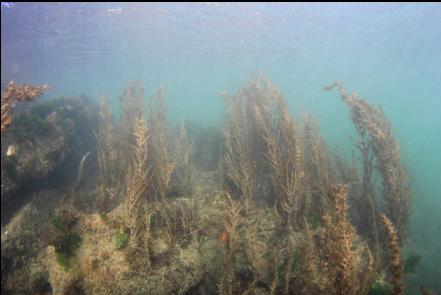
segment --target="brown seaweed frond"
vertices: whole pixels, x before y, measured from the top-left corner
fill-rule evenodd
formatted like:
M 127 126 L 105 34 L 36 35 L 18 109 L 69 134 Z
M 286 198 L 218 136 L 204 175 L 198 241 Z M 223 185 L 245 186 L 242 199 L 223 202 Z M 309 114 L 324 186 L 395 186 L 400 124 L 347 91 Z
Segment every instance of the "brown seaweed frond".
M 271 224 L 273 216 L 273 211 L 268 208 L 253 207 L 244 210 L 243 222 L 241 235 L 242 239 L 241 244 L 241 248 L 242 252 L 246 258 L 253 281 L 269 281 L 268 270 L 272 269 L 273 265 L 280 265 L 281 254 L 274 250 L 274 246 L 269 240 L 270 238 L 264 233 L 270 229 L 274 229 L 274 224 Z M 275 244 L 279 244 L 275 240 Z
M 179 133 L 175 142 L 173 161 L 175 165 L 172 175 L 172 191 L 173 191 L 179 194 L 191 194 L 192 165 L 190 156 L 192 147 L 187 131 L 184 120 L 181 125 L 179 129 Z
M 366 247 L 367 259 L 367 269 L 361 274 L 360 283 L 359 293 L 362 294 L 367 294 L 372 284 L 375 279 L 376 273 L 376 263 L 375 258 L 371 251 L 370 251 L 369 247 Z
M 361 97 L 357 93 L 347 94 L 343 85 L 339 82 L 335 82 L 325 87 L 325 90 L 330 90 L 336 87 L 339 91 L 342 100 L 347 104 L 351 111 L 352 120 L 359 134 L 365 141 L 368 136 L 369 143 L 376 160 L 376 170 L 381 175 L 383 183 L 386 211 L 397 229 L 398 234 L 401 240 L 406 237 L 408 228 L 411 211 L 411 194 L 407 183 L 405 170 L 401 162 L 400 158 L 398 145 L 390 123 L 386 118 L 381 108 L 377 108 L 370 105 Z
M 133 152 L 132 157 L 127 176 L 126 184 L 127 184 L 124 203 L 125 215 L 124 219 L 128 221 L 128 226 L 130 229 L 134 242 L 136 242 L 142 233 L 144 208 L 146 205 L 147 195 L 147 190 L 149 185 L 150 179 L 149 151 L 148 142 L 150 135 L 150 131 L 142 117 L 137 122 L 135 129 L 135 144 L 132 148 Z
M 152 158 L 151 156 L 152 176 L 153 174 L 152 193 L 156 200 L 165 200 L 169 192 L 170 188 L 172 173 L 174 171 L 175 165 L 170 152 L 167 125 L 167 111 L 165 103 L 165 89 L 161 86 L 159 90 L 154 94 L 150 101 L 149 110 L 149 115 L 148 119 L 152 137 L 149 142 Z
M 165 235 L 167 242 L 170 246 L 174 246 L 177 239 L 177 230 L 178 224 L 176 207 L 171 204 L 165 200 L 158 201 L 159 205 L 159 214 L 162 227 L 163 225 Z
M 304 174 L 301 153 L 301 145 L 295 122 L 289 112 L 288 107 L 282 93 L 271 81 L 261 74 L 253 78 L 249 87 L 245 88 L 240 92 L 245 98 L 246 105 L 245 112 L 248 116 L 244 122 L 248 122 L 248 137 L 244 136 L 252 147 L 251 161 L 254 191 L 266 191 L 270 194 L 275 194 L 275 198 L 269 203 L 276 203 L 280 213 L 284 216 L 286 221 L 293 219 L 294 215 L 298 213 L 302 204 L 300 202 L 301 191 Z M 266 190 L 263 186 L 267 186 Z
M 248 139 L 250 136 L 250 132 L 246 125 L 247 123 L 244 117 L 245 112 L 243 108 L 243 98 L 237 95 L 233 97 L 225 95 L 224 100 L 228 110 L 229 116 L 225 132 L 225 169 L 227 180 L 230 181 L 239 192 L 246 203 L 250 203 L 254 193 L 253 191 L 254 187 L 253 169 L 251 149 L 251 144 Z
M 345 183 L 351 183 L 351 184 L 359 182 L 359 176 L 357 170 L 357 166 L 356 161 L 354 153 L 351 160 L 346 159 L 342 156 L 340 151 L 337 149 L 332 152 L 332 169 L 336 175 L 334 175 L 335 179 L 340 182 Z
M 284 293 L 285 295 L 289 295 L 290 293 L 290 283 L 293 276 L 293 272 L 294 260 L 295 259 L 294 254 L 294 245 L 292 241 L 292 237 L 288 235 L 288 242 L 287 251 L 288 259 L 286 265 L 284 280 L 284 286 L 285 284 Z
M 335 168 L 339 173 L 338 179 L 343 182 L 352 184 L 351 203 L 351 209 L 352 217 L 357 216 L 352 219 L 356 226 L 358 233 L 367 239 L 369 245 L 372 250 L 375 257 L 376 269 L 380 266 L 380 247 L 379 234 L 377 222 L 377 212 L 378 208 L 377 201 L 375 197 L 375 193 L 373 179 L 373 156 L 372 151 L 369 147 L 369 142 L 363 138 L 356 145 L 360 151 L 362 156 L 362 178 L 360 181 L 357 174 L 357 168 L 355 163 L 354 154 L 352 161 L 345 160 L 335 151 L 333 159 Z
M 393 288 L 392 295 L 404 295 L 404 287 L 403 283 L 404 275 L 404 268 L 401 259 L 401 257 L 398 236 L 397 231 L 396 231 L 392 222 L 389 218 L 382 214 L 380 217 L 386 228 L 387 233 L 389 238 L 388 244 L 389 250 L 389 267 L 392 274 L 392 284 Z
M 119 102 L 121 110 L 121 116 L 122 122 L 124 126 L 123 129 L 128 128 L 133 130 L 135 126 L 134 120 L 138 119 L 143 116 L 144 112 L 144 88 L 141 82 L 137 81 L 131 81 L 127 86 L 120 97 Z
M 226 214 L 224 224 L 225 229 L 228 235 L 228 243 L 232 249 L 237 249 L 239 239 L 238 232 L 238 228 L 241 219 L 240 214 L 242 207 L 239 201 L 233 200 L 229 194 L 230 193 L 226 193 Z
M 347 202 L 347 185 L 338 184 L 340 185 L 331 185 L 328 194 L 330 200 L 334 207 L 334 218 L 328 215 L 322 217 L 325 223 L 327 240 L 326 243 L 325 255 L 327 262 L 328 279 L 330 280 L 331 285 L 334 289 L 336 294 L 348 295 L 355 294 L 354 277 L 353 267 L 355 254 L 353 248 L 352 250 L 355 234 L 355 230 L 348 220 L 347 215 L 347 211 L 348 207 Z
M 13 115 L 16 103 L 19 102 L 26 102 L 31 101 L 41 96 L 49 89 L 49 85 L 45 84 L 46 85 L 36 86 L 28 84 L 17 84 L 16 85 L 14 81 L 10 81 L 7 86 L 6 90 L 1 92 L 1 132 L 7 131 L 11 125 L 13 121 Z
M 257 73 L 252 77 L 248 86 L 243 88 L 238 91 L 238 95 L 241 96 L 244 103 L 244 114 L 243 119 L 248 132 L 246 139 L 251 150 L 249 150 L 252 168 L 252 189 L 253 199 L 259 203 L 272 204 L 275 202 L 274 189 L 271 178 L 267 176 L 271 174 L 270 162 L 266 161 L 268 147 L 266 138 L 269 134 L 273 135 L 276 129 L 275 126 L 277 117 L 280 116 L 277 107 L 278 97 L 282 95 L 279 89 L 262 73 Z
M 279 211 L 285 218 L 289 225 L 291 221 L 295 221 L 301 206 L 300 202 L 301 188 L 301 183 L 304 173 L 299 163 L 300 153 L 299 144 L 295 132 L 293 132 L 290 141 L 286 136 L 277 143 L 275 150 L 273 147 L 272 139 L 268 140 L 268 157 L 272 169 L 271 177 L 273 181 L 275 189 L 277 193 L 277 199 Z M 280 148 L 284 146 L 286 150 Z
M 150 207 L 144 206 L 141 214 L 139 214 L 138 223 L 136 230 L 138 231 L 137 236 L 130 237 L 129 246 L 126 253 L 126 257 L 127 261 L 130 266 L 129 271 L 130 275 L 140 275 L 144 276 L 149 274 L 152 270 L 152 257 L 151 253 L 152 229 L 152 220 L 154 212 L 154 209 Z
M 178 241 L 187 241 L 197 238 L 201 223 L 200 216 L 198 213 L 198 204 L 193 200 L 188 203 L 186 202 L 178 202 L 172 203 L 166 200 L 155 202 L 155 207 L 158 213 L 159 218 L 156 223 L 157 225 L 161 225 L 168 244 L 173 247 Z
M 194 201 L 187 206 L 182 205 L 179 207 L 180 215 L 179 213 L 180 226 L 183 232 L 183 237 L 193 239 L 197 238 L 197 231 L 201 223 L 199 213 L 198 215 L 199 210 L 199 206 L 195 199 Z
M 304 216 L 304 225 L 305 223 L 304 232 L 305 236 L 304 237 L 303 248 L 302 253 L 300 278 L 301 284 L 301 294 L 310 294 L 317 289 L 316 282 L 315 283 L 317 272 L 317 259 L 316 248 L 315 244 L 312 230 L 310 225 Z
M 285 216 L 288 224 L 292 221 L 302 221 L 296 219 L 301 217 L 300 211 L 306 212 L 310 206 L 310 200 L 305 197 L 302 201 L 300 196 L 307 196 L 303 194 L 304 176 L 305 175 L 302 160 L 302 149 L 298 131 L 294 120 L 289 113 L 288 108 L 282 94 L 279 91 L 274 96 L 277 101 L 277 108 L 279 112 L 274 134 L 275 139 L 267 140 L 268 148 L 268 155 L 271 165 L 271 174 L 275 188 L 274 190 L 278 193 L 277 200 L 279 204 L 279 212 Z M 271 142 L 275 140 L 275 144 L 273 149 Z
M 97 132 L 94 133 L 97 141 L 97 157 L 99 177 L 99 183 L 100 193 L 97 199 L 98 207 L 102 210 L 107 211 L 110 204 L 113 201 L 119 198 L 122 190 L 122 183 L 120 175 L 121 174 L 119 157 L 120 153 L 118 146 L 118 137 L 116 136 L 116 128 L 112 112 L 111 100 L 107 99 L 102 96 L 99 102 L 99 123 Z
M 236 293 L 234 293 L 235 287 L 235 280 L 234 259 L 231 250 L 224 246 L 223 249 L 222 275 L 218 284 L 218 293 L 221 295 L 232 295 Z
M 240 202 L 232 199 L 230 195 L 226 192 L 226 210 L 224 220 L 224 230 L 221 234 L 220 241 L 223 251 L 222 275 L 219 282 L 218 287 L 219 294 L 226 294 L 230 295 L 235 294 L 235 290 L 237 290 L 237 284 L 235 272 L 235 254 L 239 248 L 239 244 L 238 227 L 241 221 L 240 213 L 242 209 Z
M 125 89 L 119 100 L 121 119 L 121 133 L 122 137 L 121 142 L 121 151 L 129 151 L 135 143 L 135 139 L 134 137 L 137 120 L 143 117 L 144 113 L 144 88 L 141 82 L 135 81 L 131 81 Z M 132 159 L 128 153 L 123 153 L 120 155 L 121 171 L 124 174 L 127 170 Z
M 380 253 L 379 234 L 377 222 L 377 217 L 378 207 L 376 199 L 374 195 L 374 185 L 372 180 L 373 172 L 373 159 L 372 144 L 365 138 L 363 136 L 357 146 L 362 155 L 363 173 L 361 197 L 357 200 L 359 204 L 358 212 L 362 221 L 359 225 L 359 232 L 366 234 L 374 251 L 375 256 L 379 257 Z
M 280 114 L 276 128 L 278 168 L 272 164 L 273 169 L 272 174 L 279 192 L 278 201 L 282 210 L 281 213 L 287 214 L 287 222 L 291 218 L 299 224 L 302 224 L 302 216 L 309 211 L 311 204 L 310 194 L 304 194 L 304 180 L 305 176 L 304 165 L 302 157 L 302 145 L 295 121 L 291 116 L 282 94 L 276 96 L 277 100 L 277 106 Z
M 287 201 L 283 199 L 297 197 L 298 179 L 301 171 L 297 168 L 300 158 L 300 151 L 294 122 L 289 113 L 282 94 L 263 74 L 253 76 L 249 85 L 238 90 L 234 96 L 225 95 L 224 100 L 227 107 L 228 117 L 225 130 L 225 168 L 227 184 L 232 192 L 244 199 L 244 203 L 260 203 L 273 204 L 277 202 Z
M 330 172 L 330 167 L 326 152 L 326 146 L 324 141 L 319 132 L 319 123 L 309 114 L 304 116 L 303 125 L 303 138 L 304 160 L 305 170 L 307 171 L 306 178 L 308 189 L 311 193 L 312 200 L 311 201 L 313 207 L 312 210 L 320 216 L 324 214 L 329 206 L 327 196 L 326 198 L 327 189 L 331 181 L 332 175 Z

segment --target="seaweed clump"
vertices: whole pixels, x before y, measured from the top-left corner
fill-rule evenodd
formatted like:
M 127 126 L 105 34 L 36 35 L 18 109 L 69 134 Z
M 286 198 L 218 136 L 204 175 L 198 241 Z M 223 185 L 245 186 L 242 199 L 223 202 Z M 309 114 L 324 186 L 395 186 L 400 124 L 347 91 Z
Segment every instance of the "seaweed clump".
M 392 295 L 404 295 L 404 286 L 403 282 L 404 272 L 403 273 L 404 268 L 401 259 L 401 254 L 399 246 L 398 235 L 395 229 L 393 224 L 389 218 L 384 215 L 381 215 L 381 218 L 386 228 L 389 239 L 388 245 L 390 258 L 389 257 L 390 268 L 392 275 L 392 287 L 393 285 Z
M 343 185 L 333 185 L 329 191 L 329 196 L 335 207 L 334 222 L 330 216 L 325 215 L 326 232 L 328 244 L 326 245 L 327 253 L 326 257 L 329 257 L 328 270 L 330 281 L 335 288 L 336 294 L 354 294 L 355 289 L 354 278 L 354 264 L 355 254 L 353 250 L 353 246 L 355 235 L 355 230 L 348 220 L 347 215 L 347 211 L 348 207 L 346 199 L 347 199 L 347 186 Z
M 37 86 L 26 84 L 17 84 L 16 85 L 14 81 L 10 81 L 5 91 L 1 93 L 1 132 L 7 131 L 12 123 L 13 121 L 13 113 L 17 102 L 26 102 L 31 101 L 41 96 L 49 89 L 48 85 Z
M 372 194 L 373 190 L 371 181 L 372 169 L 372 155 L 376 160 L 375 168 L 382 179 L 384 192 L 383 196 L 385 203 L 385 209 L 396 229 L 400 240 L 404 240 L 407 235 L 411 210 L 411 193 L 407 183 L 405 170 L 401 162 L 399 152 L 397 141 L 391 127 L 390 123 L 385 116 L 381 108 L 377 108 L 369 104 L 361 97 L 357 93 L 347 94 L 343 85 L 339 82 L 335 82 L 325 87 L 327 91 L 337 88 L 343 101 L 347 104 L 351 111 L 352 120 L 361 138 L 359 147 L 363 154 L 365 175 L 363 183 L 365 198 L 369 203 L 365 206 L 371 210 L 369 219 L 371 220 L 370 228 L 370 232 L 377 232 L 375 218 L 378 209 L 376 203 Z
M 223 168 L 223 185 L 227 201 L 224 225 L 225 231 L 223 274 L 219 286 L 219 294 L 256 292 L 260 285 L 265 285 L 274 294 L 289 294 L 294 291 L 300 294 L 366 294 L 375 277 L 375 258 L 350 221 L 348 198 L 350 185 L 346 183 L 340 184 L 333 174 L 331 160 L 326 154 L 326 146 L 318 131 L 318 125 L 311 116 L 306 116 L 302 125 L 296 122 L 289 112 L 287 104 L 280 90 L 261 73 L 252 78 L 250 85 L 237 91 L 234 96 L 224 95 L 228 113 L 225 129 L 225 144 Z M 262 234 L 269 223 L 276 229 L 269 236 L 278 242 L 262 241 Z M 267 211 L 267 207 L 273 207 L 274 211 Z M 244 266 L 243 260 L 248 261 L 249 265 Z

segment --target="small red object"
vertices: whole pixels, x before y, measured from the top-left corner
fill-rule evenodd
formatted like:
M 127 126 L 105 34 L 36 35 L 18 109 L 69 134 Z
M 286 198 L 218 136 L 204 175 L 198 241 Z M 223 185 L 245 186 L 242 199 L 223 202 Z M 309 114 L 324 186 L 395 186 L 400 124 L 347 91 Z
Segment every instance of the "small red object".
M 225 243 L 229 241 L 229 237 L 228 233 L 225 229 L 223 230 L 222 231 L 219 238 L 222 242 L 226 242 Z

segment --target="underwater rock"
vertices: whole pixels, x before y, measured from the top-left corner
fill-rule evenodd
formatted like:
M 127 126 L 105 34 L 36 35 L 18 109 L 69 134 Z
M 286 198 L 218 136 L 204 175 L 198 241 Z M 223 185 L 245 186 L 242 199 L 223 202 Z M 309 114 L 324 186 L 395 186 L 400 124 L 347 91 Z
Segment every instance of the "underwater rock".
M 45 225 L 57 203 L 58 194 L 47 190 L 43 190 L 35 193 L 31 201 L 17 212 L 8 224 L 2 228 L 1 239 L 1 271 L 2 275 L 1 286 L 1 291 L 7 294 L 13 292 L 13 294 L 33 294 L 40 291 L 43 294 L 50 289 L 47 272 L 44 266 L 45 256 L 44 250 L 45 246 L 44 236 L 45 236 Z
M 50 245 L 47 249 L 47 267 L 49 274 L 49 280 L 54 294 L 62 294 L 73 284 L 85 294 L 184 294 L 191 288 L 197 285 L 201 280 L 212 258 L 213 251 L 200 252 L 198 243 L 192 243 L 183 247 L 176 246 L 171 253 L 165 254 L 164 251 L 169 251 L 169 246 L 164 246 L 164 242 L 159 239 L 155 242 L 157 251 L 168 256 L 167 263 L 153 267 L 149 273 L 132 271 L 127 257 L 130 249 L 119 249 L 114 241 L 114 236 L 117 229 L 113 228 L 114 222 L 117 218 L 117 210 L 108 214 L 108 220 L 104 221 L 98 214 L 89 214 L 83 215 L 79 218 L 78 229 L 81 233 L 82 243 L 76 254 L 75 262 L 69 270 L 65 270 L 57 261 L 55 251 Z M 208 243 L 203 249 L 213 249 Z
M 75 172 L 75 165 L 79 162 L 75 160 L 82 151 L 92 148 L 93 140 L 93 135 L 90 129 L 93 124 L 94 117 L 92 109 L 85 97 L 76 97 L 68 99 L 61 99 L 37 104 L 23 112 L 17 117 L 9 132 L 2 134 L 1 153 L 1 175 L 2 181 L 1 190 L 2 224 L 7 218 L 4 213 L 11 215 L 18 209 L 23 202 L 22 195 L 27 196 L 29 191 L 34 190 L 40 183 L 51 184 L 56 184 L 56 180 L 61 179 L 73 179 Z M 57 179 L 51 177 L 58 174 Z

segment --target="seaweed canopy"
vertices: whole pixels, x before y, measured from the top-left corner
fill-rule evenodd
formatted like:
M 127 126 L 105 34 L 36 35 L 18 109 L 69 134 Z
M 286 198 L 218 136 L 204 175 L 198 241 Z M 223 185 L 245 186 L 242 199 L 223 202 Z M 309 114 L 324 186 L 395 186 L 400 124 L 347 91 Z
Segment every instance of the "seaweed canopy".
M 378 273 L 384 271 L 382 258 L 386 252 L 378 246 L 388 246 L 379 242 L 379 230 L 376 223 L 378 209 L 373 195 L 375 191 L 371 175 L 374 168 L 383 177 L 384 193 L 387 215 L 395 218 L 404 230 L 408 216 L 400 217 L 400 212 L 408 213 L 408 195 L 398 195 L 406 190 L 396 143 L 388 122 L 381 111 L 369 105 L 356 95 L 347 96 L 340 84 L 342 99 L 351 107 L 352 117 L 361 138 L 362 161 L 364 177 L 360 180 L 352 175 L 356 173 L 337 160 L 333 163 L 325 143 L 320 135 L 318 123 L 310 116 L 304 118 L 302 126 L 297 124 L 291 114 L 281 91 L 261 74 L 252 77 L 249 85 L 240 89 L 233 95 L 224 97 L 227 109 L 222 167 L 224 191 L 220 194 L 216 180 L 221 180 L 216 170 L 199 177 L 201 171 L 192 171 L 191 142 L 183 123 L 174 143 L 170 142 L 164 89 L 160 88 L 149 101 L 148 112 L 144 112 L 144 91 L 141 83 L 131 83 L 120 99 L 121 107 L 121 120 L 114 120 L 109 103 L 102 100 L 100 106 L 100 123 L 97 135 L 98 164 L 103 205 L 113 197 L 119 202 L 115 209 L 103 208 L 109 215 L 108 226 L 116 229 L 116 249 L 126 254 L 128 268 L 134 280 L 147 281 L 152 278 L 162 277 L 161 284 L 170 286 L 168 294 L 184 289 L 178 280 L 181 272 L 172 264 L 179 260 L 192 265 L 201 262 L 194 269 L 208 280 L 215 279 L 207 283 L 201 279 L 197 284 L 211 286 L 210 294 L 217 285 L 219 294 L 289 294 L 366 294 Z M 387 233 L 391 239 L 390 246 L 394 294 L 402 294 L 402 267 L 399 261 L 399 238 L 392 226 L 393 221 L 386 223 Z M 350 222 L 354 221 L 372 225 L 366 229 Z M 182 270 L 199 280 L 187 265 Z M 169 278 L 161 274 L 164 270 L 173 275 Z M 205 256 L 208 247 L 216 252 Z M 373 165 L 371 158 L 378 160 L 378 167 Z M 373 234 L 366 237 L 361 235 L 370 230 Z M 213 269 L 202 269 L 207 265 L 215 265 Z M 368 244 L 370 238 L 377 243 Z M 131 278 L 130 285 L 137 286 Z
M 169 196 L 172 183 L 172 177 L 179 178 L 183 172 L 174 168 L 176 160 L 181 168 L 188 162 L 189 144 L 185 138 L 186 134 L 185 127 L 181 127 L 181 136 L 177 148 L 183 149 L 175 159 L 170 148 L 167 121 L 167 112 L 165 100 L 165 91 L 162 86 L 152 97 L 150 101 L 148 115 L 144 111 L 144 88 L 140 82 L 131 82 L 119 99 L 121 112 L 119 120 L 114 120 L 110 100 L 101 99 L 100 106 L 100 124 L 96 134 L 101 191 L 97 201 L 101 210 L 105 212 L 111 209 L 110 203 L 116 203 L 122 199 L 122 206 L 124 210 L 124 218 L 131 237 L 130 242 L 131 246 L 138 247 L 143 237 L 149 237 L 146 229 L 150 212 L 158 207 L 162 207 L 161 216 L 168 225 L 170 240 L 173 240 L 170 207 L 166 200 Z M 191 174 L 190 170 L 185 170 L 185 173 Z
M 10 81 L 5 91 L 1 93 L 1 132 L 7 131 L 12 123 L 13 119 L 13 114 L 16 102 L 24 102 L 31 101 L 41 96 L 46 91 L 50 88 L 46 85 L 37 86 L 26 84 L 17 84 L 16 85 L 14 81 Z
M 300 198 L 302 194 L 302 181 L 304 177 L 301 155 L 301 147 L 296 124 L 290 114 L 282 93 L 263 74 L 259 73 L 253 77 L 249 86 L 241 89 L 233 96 L 225 95 L 224 99 L 228 112 L 228 117 L 225 130 L 225 177 L 228 188 L 235 196 L 239 196 L 243 199 L 246 206 L 258 203 L 275 204 L 287 223 L 299 216 Z
M 370 105 L 361 97 L 357 93 L 347 94 L 343 85 L 339 82 L 335 82 L 325 87 L 326 92 L 336 87 L 338 88 L 341 98 L 351 110 L 351 114 L 352 120 L 361 138 L 360 147 L 365 159 L 369 159 L 369 155 L 373 155 L 376 160 L 375 168 L 382 179 L 384 192 L 383 196 L 385 203 L 385 209 L 387 214 L 395 226 L 397 230 L 400 240 L 404 240 L 407 235 L 411 210 L 411 193 L 407 183 L 405 170 L 400 159 L 398 144 L 391 128 L 391 125 L 385 116 L 381 108 L 377 108 Z M 363 186 L 372 187 L 364 192 L 367 194 L 372 194 L 373 189 L 369 174 Z M 372 171 L 372 161 L 364 160 L 365 176 L 367 171 Z M 371 215 L 375 216 L 377 208 L 373 208 Z M 366 196 L 366 199 L 372 199 L 372 196 Z

